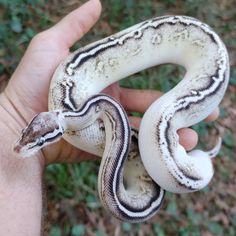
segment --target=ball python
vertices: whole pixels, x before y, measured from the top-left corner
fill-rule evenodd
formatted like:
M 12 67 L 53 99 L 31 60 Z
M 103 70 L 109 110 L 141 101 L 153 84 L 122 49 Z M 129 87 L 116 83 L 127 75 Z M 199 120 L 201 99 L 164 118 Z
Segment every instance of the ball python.
M 220 38 L 209 26 L 192 17 L 184 16 L 162 16 L 142 22 L 113 35 L 83 47 L 70 54 L 57 68 L 51 81 L 49 92 L 49 111 L 38 114 L 22 132 L 21 136 L 13 149 L 22 156 L 30 156 L 43 147 L 57 141 L 62 137 L 71 144 L 81 149 L 102 157 L 98 179 L 98 190 L 101 201 L 105 208 L 118 218 L 125 221 L 136 222 L 147 220 L 158 211 L 162 202 L 165 190 L 176 193 L 182 193 L 200 190 L 208 184 L 213 175 L 213 168 L 211 158 L 217 154 L 221 146 L 220 139 L 212 150 L 205 152 L 201 150 L 195 150 L 188 152 L 180 145 L 177 130 L 181 128 L 192 126 L 207 117 L 219 104 L 226 90 L 229 78 L 229 66 L 227 50 Z M 184 78 L 172 89 L 153 103 L 144 114 L 138 134 L 135 130 L 131 129 L 125 112 L 120 104 L 112 98 L 100 92 L 109 85 L 121 79 L 147 68 L 166 63 L 181 64 L 186 70 Z

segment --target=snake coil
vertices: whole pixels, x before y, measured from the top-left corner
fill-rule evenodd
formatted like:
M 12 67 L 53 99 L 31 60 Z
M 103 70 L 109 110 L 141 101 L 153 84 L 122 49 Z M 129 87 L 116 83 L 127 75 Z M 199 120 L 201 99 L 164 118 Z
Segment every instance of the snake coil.
M 217 154 L 220 148 L 220 140 L 210 152 L 195 150 L 187 153 L 179 143 L 179 139 L 176 131 L 181 128 L 190 126 L 197 123 L 205 118 L 218 106 L 226 90 L 229 78 L 229 66 L 227 50 L 218 35 L 207 25 L 194 18 L 183 16 L 163 16 L 144 21 L 120 32 L 79 49 L 68 56 L 58 67 L 53 76 L 49 91 L 49 111 L 38 114 L 23 131 L 20 139 L 17 143 L 14 150 L 24 156 L 29 156 L 43 147 L 59 140 L 61 136 L 71 144 L 90 153 L 103 156 L 100 167 L 98 181 L 98 189 L 100 198 L 104 206 L 114 215 L 124 221 L 137 222 L 146 220 L 156 213 L 160 207 L 164 196 L 164 190 L 179 193 L 196 191 L 206 186 L 213 176 L 213 170 L 211 158 Z M 179 64 L 185 67 L 186 73 L 181 82 L 175 87 L 152 104 L 143 117 L 139 133 L 130 128 L 126 114 L 121 105 L 112 98 L 103 94 L 99 94 L 105 87 L 121 79 L 144 69 L 164 63 L 170 63 Z

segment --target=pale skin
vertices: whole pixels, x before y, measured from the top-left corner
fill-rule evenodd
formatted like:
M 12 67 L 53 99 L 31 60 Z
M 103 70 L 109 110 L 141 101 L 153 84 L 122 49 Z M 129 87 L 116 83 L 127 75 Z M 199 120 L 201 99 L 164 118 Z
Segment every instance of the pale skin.
M 32 40 L 21 61 L 4 92 L 0 96 L 0 142 L 2 146 L 0 152 L 0 235 L 17 236 L 25 236 L 40 235 L 42 230 L 42 206 L 43 202 L 42 197 L 42 176 L 46 165 L 53 163 L 79 162 L 83 160 L 91 160 L 97 158 L 72 146 L 63 140 L 45 148 L 36 154 L 34 158 L 28 159 L 20 159 L 13 151 L 13 145 L 19 137 L 21 129 L 25 127 L 30 120 L 38 113 L 43 111 L 47 111 L 47 99 L 50 80 L 54 71 L 57 66 L 69 53 L 69 48 L 85 34 L 96 22 L 101 12 L 101 5 L 99 0 L 91 0 L 86 3 L 66 16 L 61 21 L 51 28 L 39 34 Z M 161 95 L 161 92 L 135 90 L 120 88 L 118 84 L 114 84 L 104 91 L 119 100 L 124 107 L 128 112 L 133 111 L 144 113 L 150 104 Z M 198 136 L 192 129 L 183 129 L 179 131 L 180 143 L 184 146 L 186 150 L 191 150 L 197 143 Z M 130 121 L 133 126 L 138 127 L 140 122 L 140 118 L 130 117 Z M 215 120 L 218 116 L 218 109 L 206 119 L 208 121 Z

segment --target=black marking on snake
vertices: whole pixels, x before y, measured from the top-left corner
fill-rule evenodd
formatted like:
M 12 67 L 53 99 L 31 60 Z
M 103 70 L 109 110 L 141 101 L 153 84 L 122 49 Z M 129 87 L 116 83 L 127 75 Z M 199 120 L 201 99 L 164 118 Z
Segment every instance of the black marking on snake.
M 148 26 L 140 31 L 136 30 L 134 34 L 141 32 L 140 37 L 136 38 L 132 36 L 128 37 L 122 41 L 122 43 L 114 36 L 110 36 L 107 40 L 107 41 L 99 43 L 90 47 L 86 48 L 82 51 L 80 51 L 74 55 L 73 59 L 69 62 L 66 64 L 65 71 L 68 75 L 67 71 L 67 67 L 68 69 L 69 65 L 75 63 L 77 59 L 80 55 L 87 54 L 89 55 L 83 57 L 73 69 L 77 68 L 83 64 L 88 60 L 91 58 L 96 57 L 96 56 L 110 48 L 115 48 L 113 47 L 119 46 L 123 44 L 128 40 L 133 38 L 137 40 L 141 38 L 143 34 L 142 32 L 147 29 L 149 28 L 158 29 L 167 24 L 172 25 L 181 24 L 186 27 L 191 27 L 189 26 L 197 27 L 195 24 L 191 23 L 186 23 L 182 21 L 183 20 L 178 17 L 173 17 L 175 18 L 170 19 L 170 21 L 164 22 L 161 23 L 156 26 L 152 26 L 152 25 Z M 218 44 L 217 43 L 214 37 L 214 34 L 207 32 L 203 29 L 199 28 L 201 30 L 210 37 L 211 41 L 216 44 Z M 105 46 L 91 54 L 88 53 L 100 46 Z M 157 18 L 152 20 L 152 22 L 160 21 L 160 20 L 165 18 Z M 116 44 L 107 45 L 107 44 L 113 42 Z M 186 20 L 186 18 L 189 20 L 194 21 L 190 18 L 185 17 Z M 143 26 L 148 23 L 148 21 L 143 24 Z M 124 35 L 120 35 L 119 38 L 120 38 L 125 35 L 124 33 Z M 129 35 L 130 32 L 125 33 Z M 117 42 L 114 41 L 117 40 Z
M 81 106 L 81 107 L 79 110 L 74 112 L 75 113 L 72 117 L 78 116 L 81 116 L 88 112 L 91 108 L 91 107 L 95 105 L 96 106 L 98 102 L 100 102 L 103 100 L 102 98 L 98 101 L 93 101 L 92 100 L 98 96 L 101 96 L 99 95 L 95 95 L 91 97 Z M 118 192 L 119 188 L 119 181 L 116 181 L 116 185 L 115 187 L 116 189 L 114 194 L 113 189 L 113 184 L 112 180 L 113 180 L 115 176 L 114 176 L 116 171 L 112 169 L 111 174 L 111 179 L 110 177 L 107 184 L 109 185 L 109 186 L 108 190 L 110 191 L 107 195 L 113 197 Z M 121 166 L 125 165 L 124 164 L 124 162 L 128 154 L 128 150 L 130 145 L 130 139 L 127 140 L 128 144 L 127 148 L 123 154 L 123 156 L 122 157 L 123 146 L 121 146 L 119 150 L 118 149 L 116 155 L 121 157 L 122 158 L 121 162 Z M 125 140 L 126 130 L 127 129 L 124 128 L 122 129 L 121 130 L 121 140 Z M 118 107 L 113 106 L 115 109 L 116 115 L 118 116 L 117 120 L 123 120 L 117 108 Z M 121 167 L 118 171 L 117 175 L 118 179 L 121 178 L 121 169 L 122 169 Z M 89 102 L 92 101 L 87 108 L 86 110 L 85 107 L 88 102 Z M 85 109 L 85 111 L 80 115 L 76 114 L 77 113 L 82 111 Z M 119 161 L 119 159 L 117 159 L 115 165 L 113 166 L 117 166 Z M 112 103 L 107 100 L 104 100 L 112 105 L 114 105 Z M 127 130 L 129 132 L 126 134 L 130 136 L 130 130 Z M 67 115 L 67 117 L 71 117 L 72 116 L 71 115 Z M 112 201 L 115 202 L 115 199 Z M 127 117 L 124 118 L 127 119 Z M 126 120 L 127 122 L 129 121 L 127 120 Z
M 149 204 L 146 205 L 146 207 L 136 208 L 134 208 L 127 204 L 122 201 L 120 197 L 118 197 L 120 204 L 130 211 L 131 212 L 135 212 L 139 213 L 144 211 L 150 208 L 151 207 L 153 202 L 158 199 L 161 191 L 160 185 L 159 187 L 155 182 L 152 183 L 156 186 L 155 189 L 156 192 L 152 198 L 150 199 Z M 114 196 L 117 193 L 119 193 L 119 185 L 120 185 L 119 181 L 116 181 L 116 187 L 115 185 L 116 191 L 116 193 L 113 193 L 113 183 L 112 181 L 109 181 L 109 188 L 112 192 L 110 192 L 110 196 Z M 153 207 L 152 211 L 148 214 L 151 215 L 157 211 L 157 209 L 159 209 L 162 203 L 163 199 L 162 197 L 160 204 L 154 208 Z M 122 165 L 123 167 L 126 158 L 128 154 L 128 149 L 127 149 L 122 160 L 121 166 Z M 117 173 L 117 177 L 118 179 L 122 179 L 122 168 L 120 168 Z M 123 218 L 129 218 L 130 216 L 128 215 L 120 209 L 119 209 Z M 137 137 L 134 136 L 136 135 L 132 135 L 132 141 L 139 143 L 138 142 Z M 110 178 L 111 180 L 115 178 L 114 177 L 115 172 L 114 169 L 111 173 L 112 177 Z M 122 147 L 117 153 L 117 157 L 118 155 L 120 156 L 122 151 Z M 144 217 L 130 217 L 133 219 L 141 219 Z M 124 139 L 124 137 L 125 133 L 123 131 L 122 133 L 122 139 Z M 118 164 L 118 160 L 116 164 L 117 166 Z M 115 207 L 119 208 L 118 205 Z M 118 114 L 119 116 L 121 115 L 119 114 Z
M 120 183 L 119 181 L 115 181 L 116 183 L 115 188 L 115 192 L 113 192 L 113 181 L 111 180 L 114 180 L 116 171 L 114 169 L 110 171 L 111 178 L 109 178 L 108 183 L 107 183 L 109 187 L 108 190 L 110 191 L 108 194 L 109 196 L 113 198 L 116 194 L 119 200 L 119 204 L 120 204 L 132 212 L 142 212 L 150 207 L 151 207 L 152 202 L 157 199 L 161 191 L 159 186 L 155 184 L 157 192 L 156 193 L 150 201 L 149 205 L 143 208 L 141 208 L 137 209 L 133 208 L 122 201 L 117 193 L 119 193 L 119 189 Z M 118 151 L 117 149 L 116 155 L 119 156 L 122 158 L 120 166 L 123 166 L 127 156 L 129 148 L 126 149 L 122 156 L 121 156 L 123 151 L 123 145 Z M 124 168 L 119 168 L 117 171 L 117 179 L 122 179 L 123 169 Z M 125 128 L 124 128 L 122 129 L 121 130 L 121 140 L 125 140 L 125 134 L 126 136 Z M 120 209 L 119 210 L 123 217 L 127 218 L 131 217 L 125 213 Z M 122 118 L 120 114 L 116 108 L 116 114 L 119 118 L 116 120 L 122 120 Z M 114 166 L 117 166 L 119 161 L 117 158 L 115 165 L 114 163 Z M 152 213 L 156 212 L 157 208 L 152 209 Z M 133 217 L 133 219 L 140 219 L 143 217 Z M 128 148 L 130 145 L 130 139 L 128 144 Z M 128 135 L 130 135 L 130 129 L 128 132 Z M 157 207 L 159 208 L 161 204 L 160 203 Z M 119 208 L 118 204 L 117 206 L 116 204 L 116 208 Z M 115 200 L 112 201 L 115 202 Z
M 81 59 L 79 63 L 78 63 L 74 69 L 79 67 L 84 63 L 91 58 L 95 57 L 99 54 L 108 49 L 114 47 L 114 45 L 110 44 L 112 45 L 108 45 L 107 47 L 104 47 L 92 54 L 90 54 Z M 87 51 L 85 51 L 81 53 L 76 54 L 73 60 L 74 61 L 76 61 L 77 58 L 80 54 L 87 53 L 91 50 L 90 49 Z M 66 70 L 70 63 L 72 62 L 69 62 L 66 67 Z M 105 44 L 103 45 L 107 44 L 107 42 L 100 45 L 102 45 Z
M 219 82 L 217 88 L 206 96 L 201 99 L 196 100 L 198 101 L 189 102 L 186 106 L 181 108 L 175 111 L 177 112 L 182 110 L 183 109 L 189 109 L 191 105 L 195 104 L 199 104 L 205 100 L 207 98 L 213 95 L 218 92 L 218 90 L 222 87 L 220 86 L 224 83 L 225 77 L 225 73 L 224 73 L 222 81 Z M 210 78 L 211 78 L 208 84 L 207 86 L 203 88 L 198 90 L 198 94 L 194 95 L 188 95 L 180 97 L 179 99 L 185 99 L 189 97 L 200 97 L 200 93 L 206 91 L 204 90 L 209 90 L 210 88 L 215 82 L 212 78 L 215 77 L 215 78 L 219 78 L 219 68 L 214 75 L 210 76 Z
M 63 106 L 64 107 L 69 110 L 76 110 L 77 108 L 77 107 L 72 95 L 73 87 L 74 89 L 75 83 L 72 81 L 65 81 L 66 85 L 64 85 L 61 83 L 60 85 L 62 89 L 63 97 L 64 99 L 61 100 L 61 102 Z M 66 99 L 67 97 L 68 99 L 73 107 L 72 107 L 65 101 Z M 67 86 L 67 83 L 71 83 L 72 85 Z M 68 88 L 68 92 L 67 90 Z
M 79 115 L 77 114 L 84 110 L 87 105 L 88 101 L 89 102 L 98 96 L 101 96 L 99 95 L 95 95 L 93 96 L 88 99 L 80 106 L 78 110 L 74 111 L 72 111 L 71 115 L 65 114 L 66 117 L 80 117 L 84 116 L 84 114 L 89 112 L 92 108 L 93 106 L 97 106 L 99 102 L 100 101 L 95 101 L 91 103 L 85 111 Z M 69 111 L 65 111 L 66 113 Z
M 176 22 L 170 22 L 172 21 L 166 22 L 164 22 L 160 24 L 156 27 L 153 27 L 156 29 L 163 25 L 163 24 L 167 24 L 171 25 L 180 24 L 186 27 L 192 26 L 196 27 L 197 26 L 192 23 L 186 23 L 181 20 L 178 16 L 174 16 L 173 20 L 176 20 Z M 201 30 L 210 37 L 210 38 L 213 43 L 217 44 L 217 42 L 214 37 L 214 34 L 207 32 L 201 28 L 198 28 Z M 187 16 L 182 16 L 181 18 L 192 21 L 199 22 L 198 20 Z M 205 26 L 209 28 L 209 30 L 213 30 L 207 25 L 203 24 Z M 156 19 L 157 22 L 160 19 Z
M 125 159 L 127 158 L 124 158 L 128 156 L 128 152 L 130 144 L 130 138 L 128 141 L 128 147 L 123 156 L 121 162 L 121 166 L 124 166 Z M 121 139 L 124 140 L 125 140 L 125 133 L 123 128 L 121 134 Z M 118 154 L 116 155 L 121 156 L 123 146 L 118 150 Z M 118 182 L 120 181 L 116 181 L 116 191 L 117 193 L 119 188 L 119 184 Z M 121 169 L 122 169 L 121 167 L 118 171 L 117 176 L 121 176 Z M 122 120 L 122 118 L 119 113 L 118 111 L 117 113 L 119 117 L 119 120 Z M 115 172 L 113 172 L 113 175 L 111 179 L 115 178 L 114 177 Z M 128 135 L 130 136 L 130 131 L 129 129 Z M 120 160 L 117 160 L 116 166 L 118 165 L 118 161 Z
M 62 97 L 65 98 L 66 96 L 66 91 L 64 86 L 60 83 L 59 85 L 62 89 Z M 64 103 L 64 99 L 62 99 L 61 102 L 62 106 L 67 108 L 68 109 L 71 109 L 69 108 L 68 107 L 67 104 Z
M 170 147 L 171 147 L 171 143 L 168 135 L 168 131 L 170 128 L 170 120 L 167 121 L 167 126 L 165 132 L 164 132 L 166 143 L 167 141 L 167 148 L 169 152 L 171 155 L 172 157 L 173 155 L 173 153 Z
M 202 102 L 207 98 L 213 95 L 218 92 L 218 91 L 221 87 L 221 86 L 224 82 L 225 78 L 225 74 L 224 72 L 222 81 L 219 82 L 217 88 L 206 96 L 201 99 L 198 100 L 193 102 L 189 102 L 186 106 L 182 107 L 177 110 L 176 110 L 175 114 L 183 110 L 189 109 L 192 104 L 198 104 Z M 219 67 L 214 74 L 209 77 L 210 79 L 211 77 L 209 84 L 208 82 L 207 86 L 197 91 L 202 92 L 208 90 L 215 82 L 212 77 L 219 78 L 219 69 L 220 71 Z M 165 136 L 165 139 L 168 145 L 168 150 L 173 160 L 173 156 L 170 147 L 169 135 L 170 129 L 170 123 L 169 125 L 170 119 L 169 121 L 168 119 L 166 128 L 164 132 Z M 196 181 L 200 181 L 201 179 L 190 175 L 188 174 L 182 169 L 178 166 L 179 171 L 183 173 L 183 175 L 192 180 Z M 193 191 L 196 190 L 196 189 L 189 185 L 186 185 L 180 182 L 178 182 L 179 185 L 189 189 Z M 199 97 L 199 95 L 187 95 L 179 98 L 180 99 L 185 99 L 189 97 Z M 157 131 L 159 132 L 158 126 L 157 126 Z M 159 124 L 161 122 L 160 120 Z M 160 144 L 160 139 L 159 142 Z
M 152 203 L 159 198 L 159 197 L 161 190 L 160 186 L 153 181 L 152 180 L 154 187 L 155 185 L 155 192 L 156 192 L 153 196 L 149 201 L 149 204 L 146 205 L 146 207 L 136 208 L 134 208 L 121 200 L 120 196 L 119 198 L 120 204 L 130 211 L 130 212 L 134 212 L 139 213 L 144 211 L 152 207 Z M 161 206 L 163 201 L 163 199 L 162 197 L 160 204 L 158 204 L 158 206 L 154 208 L 153 209 L 149 214 L 150 215 L 151 215 L 157 211 Z M 120 211 L 124 219 L 125 218 L 130 217 L 130 216 L 126 214 L 126 213 L 121 210 L 122 211 Z M 118 193 L 119 188 L 119 184 L 117 180 L 116 182 L 116 192 Z M 120 168 L 118 174 L 117 172 L 118 179 L 121 178 L 121 170 Z M 141 219 L 144 217 L 131 217 L 133 219 Z M 110 189 L 112 189 L 112 182 L 110 182 Z M 123 157 L 123 163 L 121 164 L 124 164 L 124 159 Z M 163 194 L 165 194 L 164 190 L 163 189 Z M 112 179 L 115 177 L 113 176 L 111 179 Z M 126 156 L 128 153 L 127 151 Z M 111 196 L 113 196 L 112 194 Z M 135 138 L 136 140 L 136 137 Z M 118 209 L 118 206 L 117 207 Z
M 142 30 L 136 30 L 134 33 L 134 37 L 135 39 L 139 39 L 142 38 L 143 34 Z
M 129 210 L 131 212 L 139 213 L 143 212 L 148 209 L 152 207 L 152 203 L 156 201 L 159 197 L 161 190 L 160 186 L 159 186 L 153 181 L 152 180 L 154 186 L 156 186 L 155 188 L 156 192 L 151 199 L 150 198 L 149 204 L 146 205 L 146 207 L 134 208 L 131 206 L 127 204 L 122 201 L 120 201 L 125 208 Z M 153 208 L 149 215 L 151 215 L 157 211 L 161 206 L 163 202 L 164 196 L 163 197 L 160 203 L 157 207 Z M 130 216 L 125 213 L 126 212 L 121 211 L 122 216 L 125 217 L 130 217 Z M 139 217 L 131 217 L 133 219 L 142 219 L 143 217 L 141 216 Z M 165 192 L 163 189 L 163 193 L 165 196 Z
M 196 191 L 200 189 L 196 188 L 195 188 L 189 185 L 189 186 L 186 185 L 180 182 L 177 182 L 176 180 L 176 182 L 178 185 L 188 189 L 191 191 Z
M 171 156 L 173 155 L 172 151 L 170 147 L 171 147 L 171 143 L 168 135 L 168 131 L 170 127 L 170 120 L 166 120 L 167 119 L 162 116 L 160 119 L 160 120 L 156 126 L 157 128 L 157 137 L 159 145 L 161 143 L 160 140 L 160 135 L 159 128 L 158 128 L 163 121 L 164 120 L 166 121 L 167 125 L 167 129 L 164 132 L 165 139 L 167 144 L 167 148 L 169 152 L 171 155 Z M 162 143 L 163 146 L 166 143 Z
M 51 138 L 49 138 L 45 139 L 45 142 L 51 142 L 51 141 L 56 139 L 58 137 L 62 136 L 62 132 L 59 132 L 57 135 Z M 45 136 L 46 136 L 46 135 L 45 134 Z
M 69 60 L 71 61 L 67 63 L 65 67 L 65 73 L 68 74 L 67 71 L 67 69 L 71 63 L 74 64 L 72 63 L 76 63 L 75 62 L 80 55 L 85 53 L 85 54 L 94 49 L 95 49 L 100 46 L 105 45 L 110 42 L 114 41 L 116 39 L 113 35 L 111 38 L 110 36 L 107 40 L 107 41 L 99 43 L 89 47 L 85 47 L 84 50 L 79 50 L 74 56 L 72 60 Z M 80 65 L 79 63 L 76 67 L 76 68 L 80 66 Z M 80 63 L 83 64 L 83 62 Z
M 103 42 L 92 47 L 87 50 L 85 50 L 76 54 L 75 55 L 71 61 L 66 64 L 65 71 L 68 75 L 67 71 L 67 67 L 68 68 L 70 64 L 75 63 L 75 62 L 79 56 L 84 54 L 88 54 L 88 55 L 82 58 L 74 68 L 75 69 L 79 67 L 83 64 L 88 60 L 91 58 L 96 57 L 96 56 L 110 48 L 114 48 L 114 47 L 123 45 L 127 40 L 131 38 L 132 39 L 138 40 L 142 37 L 142 33 L 140 36 L 141 37 L 136 37 L 136 38 L 132 36 L 128 37 L 121 42 L 122 41 L 118 41 L 120 40 L 116 38 L 111 40 L 111 39 L 105 42 Z M 89 54 L 93 49 L 103 45 L 105 46 L 96 51 L 92 54 Z M 114 42 L 116 44 L 106 45 L 110 42 Z M 117 40 L 117 42 L 116 43 L 113 41 Z M 139 32 L 137 31 L 134 33 L 138 32 L 138 36 L 139 34 Z M 122 37 L 121 35 L 120 38 Z
M 179 168 L 184 175 L 188 178 L 194 181 L 198 181 L 203 180 L 199 177 L 194 176 L 189 173 L 185 172 L 187 171 L 183 169 L 179 167 Z

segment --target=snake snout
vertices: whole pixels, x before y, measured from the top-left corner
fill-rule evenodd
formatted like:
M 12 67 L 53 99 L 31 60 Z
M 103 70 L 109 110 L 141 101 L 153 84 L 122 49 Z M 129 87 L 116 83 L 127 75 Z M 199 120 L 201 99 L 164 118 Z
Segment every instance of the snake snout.
M 13 148 L 13 151 L 19 154 L 21 150 L 22 146 L 21 148 L 21 144 L 20 146 L 17 142 L 16 144 Z
M 28 146 L 23 146 L 20 144 L 20 140 L 18 141 L 17 142 L 13 148 L 13 150 L 18 156 L 22 158 L 23 156 L 23 158 L 32 156 L 32 154 L 27 147 Z
M 20 156 L 25 157 L 31 156 L 45 146 L 57 141 L 58 141 L 63 134 L 64 133 L 64 129 L 61 124 L 59 120 L 58 115 L 60 113 L 54 112 L 42 112 L 35 116 L 33 119 L 26 128 L 22 130 L 21 137 L 17 142 L 13 148 L 14 152 L 19 154 Z

